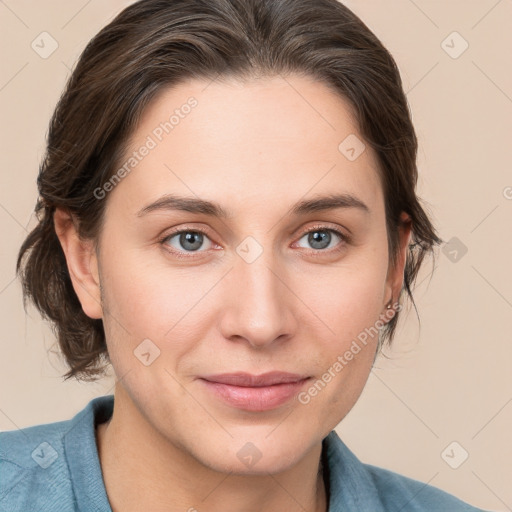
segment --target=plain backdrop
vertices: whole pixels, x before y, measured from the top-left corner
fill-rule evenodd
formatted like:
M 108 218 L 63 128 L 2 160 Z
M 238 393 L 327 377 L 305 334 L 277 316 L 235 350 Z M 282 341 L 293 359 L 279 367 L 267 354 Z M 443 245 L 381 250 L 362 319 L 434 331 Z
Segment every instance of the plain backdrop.
M 419 138 L 420 192 L 445 243 L 438 252 L 432 279 L 429 274 L 433 264 L 426 264 L 415 292 L 421 326 L 413 309 L 401 322 L 393 347 L 380 357 L 357 404 L 336 430 L 361 460 L 430 483 L 480 507 L 497 511 L 512 510 L 512 334 L 512 180 L 510 147 L 512 143 L 511 0 L 354 0 L 346 2 L 388 47 L 399 65 Z M 74 64 L 88 40 L 130 2 L 119 0 L 7 0 L 0 2 L 0 35 L 2 59 L 0 82 L 1 129 L 0 216 L 2 239 L 0 257 L 0 309 L 2 330 L 0 368 L 0 429 L 7 430 L 70 418 L 96 396 L 113 393 L 114 377 L 90 384 L 62 380 L 66 368 L 58 355 L 53 334 L 34 309 L 23 310 L 21 289 L 14 270 L 18 248 L 34 223 L 32 214 L 37 195 L 36 178 L 44 147 L 49 118 Z M 45 37 L 45 56 L 36 43 Z

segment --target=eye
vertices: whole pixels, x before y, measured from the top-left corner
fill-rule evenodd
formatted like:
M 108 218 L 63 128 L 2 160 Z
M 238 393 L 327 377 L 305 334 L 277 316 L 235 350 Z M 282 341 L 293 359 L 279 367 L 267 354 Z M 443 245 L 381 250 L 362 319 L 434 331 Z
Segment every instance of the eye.
M 190 229 L 185 228 L 167 235 L 160 240 L 160 244 L 168 251 L 178 258 L 194 257 L 194 253 L 203 253 L 210 249 L 215 245 L 210 239 L 205 231 L 196 228 Z M 306 240 L 313 252 L 328 253 L 339 251 L 343 249 L 350 240 L 348 236 L 337 230 L 323 225 L 313 227 L 302 235 L 298 242 L 294 244 L 300 246 L 301 240 Z
M 204 231 L 196 229 L 182 229 L 184 230 L 177 231 L 167 236 L 160 241 L 167 248 L 172 247 L 171 252 L 175 253 L 178 257 L 184 253 L 203 252 L 199 250 L 204 244 L 206 240 L 211 245 L 205 249 L 211 248 L 212 243 Z
M 306 240 L 306 243 L 310 244 L 311 248 L 314 250 L 329 252 L 330 249 L 338 249 L 348 241 L 348 237 L 339 231 L 325 226 L 318 226 L 306 232 L 297 243 L 300 244 L 300 240 Z M 336 239 L 340 240 L 337 243 Z

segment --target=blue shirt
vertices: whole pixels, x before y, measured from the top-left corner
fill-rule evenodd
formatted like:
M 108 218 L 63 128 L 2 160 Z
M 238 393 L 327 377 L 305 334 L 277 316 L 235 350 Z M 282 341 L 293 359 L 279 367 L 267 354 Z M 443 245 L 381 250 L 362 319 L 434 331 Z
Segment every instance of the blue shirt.
M 114 401 L 113 394 L 95 398 L 70 420 L 29 427 L 0 434 L 0 512 L 55 512 L 59 511 L 104 512 L 111 511 L 102 475 L 96 443 L 95 426 L 106 421 L 112 416 Z M 329 512 L 399 512 L 482 512 L 447 493 L 434 487 L 387 470 L 360 462 L 341 440 L 334 430 L 323 440 L 322 455 L 329 499 Z

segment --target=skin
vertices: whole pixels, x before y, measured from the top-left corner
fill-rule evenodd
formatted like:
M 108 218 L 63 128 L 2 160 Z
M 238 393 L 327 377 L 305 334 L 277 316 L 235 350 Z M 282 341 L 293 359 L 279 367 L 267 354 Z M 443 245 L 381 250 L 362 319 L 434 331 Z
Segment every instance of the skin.
M 275 369 L 311 376 L 305 391 L 349 348 L 355 337 L 382 317 L 388 303 L 400 295 L 411 224 L 400 227 L 400 245 L 396 267 L 389 263 L 383 194 L 375 155 L 369 146 L 355 161 L 349 161 L 337 147 L 351 133 L 362 139 L 347 103 L 322 83 L 301 75 L 238 81 L 231 79 L 212 83 L 194 80 L 164 91 L 147 108 L 131 140 L 133 150 L 140 147 L 155 128 L 192 95 L 199 103 L 106 197 L 105 221 L 96 251 L 92 240 L 80 240 L 68 214 L 58 208 L 54 218 L 75 290 L 88 317 L 103 319 L 110 358 L 117 377 L 113 418 L 97 428 L 97 440 L 104 481 L 113 510 L 194 511 L 325 511 L 328 501 L 319 465 L 322 439 L 347 415 L 361 394 L 375 358 L 376 336 L 306 405 L 294 399 L 272 410 L 256 412 L 238 409 L 223 402 L 206 389 L 199 376 L 237 371 L 259 374 Z M 137 211 L 167 193 L 215 201 L 233 215 L 225 220 L 200 213 L 161 209 L 138 217 Z M 369 212 L 352 206 L 292 216 L 290 209 L 298 201 L 332 193 L 351 194 L 366 204 Z M 159 242 L 174 229 L 207 230 L 198 251 L 180 243 L 179 236 Z M 322 230 L 336 229 L 351 239 L 347 242 L 332 233 L 328 249 L 313 245 L 306 235 L 320 224 Z M 134 355 L 135 348 L 147 337 L 160 349 L 160 355 L 147 367 Z M 247 236 L 254 237 L 264 252 L 250 264 L 235 251 Z M 250 467 L 236 456 L 249 441 L 261 452 L 261 459 Z M 186 255 L 179 259 L 171 250 Z

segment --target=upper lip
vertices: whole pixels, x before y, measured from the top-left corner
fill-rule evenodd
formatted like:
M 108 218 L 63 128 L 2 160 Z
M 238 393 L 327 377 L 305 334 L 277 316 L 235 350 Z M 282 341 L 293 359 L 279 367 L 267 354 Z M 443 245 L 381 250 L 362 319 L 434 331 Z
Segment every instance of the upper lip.
M 309 377 L 307 376 L 286 372 L 276 371 L 273 371 L 258 375 L 241 372 L 228 373 L 204 376 L 201 378 L 207 381 L 230 385 L 248 387 L 261 387 L 287 383 L 299 382 Z

